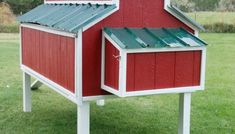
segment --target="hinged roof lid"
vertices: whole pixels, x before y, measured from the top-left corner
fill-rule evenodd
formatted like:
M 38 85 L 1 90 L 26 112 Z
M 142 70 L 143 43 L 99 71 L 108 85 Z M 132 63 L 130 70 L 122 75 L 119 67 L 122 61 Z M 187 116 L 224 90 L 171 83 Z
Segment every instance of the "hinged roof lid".
M 182 28 L 104 28 L 104 31 L 106 35 L 107 35 L 122 48 L 125 49 L 149 48 L 160 48 L 169 47 L 173 48 L 178 47 L 201 47 L 207 45 L 207 43 L 206 43 L 192 34 Z
M 44 4 L 39 6 L 27 13 L 19 17 L 18 20 L 22 23 L 30 23 L 37 24 L 49 27 L 54 29 L 61 30 L 73 33 L 77 33 L 79 29 L 85 26 L 106 14 L 110 12 L 116 8 L 116 5 L 102 5 L 94 4 L 96 5 L 88 4 Z

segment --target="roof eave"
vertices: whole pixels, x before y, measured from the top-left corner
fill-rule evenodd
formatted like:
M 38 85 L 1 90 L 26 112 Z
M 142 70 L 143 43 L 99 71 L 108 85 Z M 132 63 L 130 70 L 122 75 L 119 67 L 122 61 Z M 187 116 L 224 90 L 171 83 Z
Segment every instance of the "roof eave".
M 171 6 L 172 8 L 171 4 L 167 4 L 166 2 L 166 5 L 164 7 L 165 10 L 172 15 L 185 24 L 191 28 L 196 31 L 205 31 L 205 28 L 201 25 L 195 21 L 194 21 L 186 15 L 185 14 L 181 14 L 185 16 L 184 17 L 180 16 L 178 12 L 177 11 L 172 9 Z

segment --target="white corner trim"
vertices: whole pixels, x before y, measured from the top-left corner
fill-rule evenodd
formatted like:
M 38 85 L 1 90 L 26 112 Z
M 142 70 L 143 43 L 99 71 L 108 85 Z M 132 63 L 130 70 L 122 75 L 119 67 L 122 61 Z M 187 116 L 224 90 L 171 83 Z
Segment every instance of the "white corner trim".
M 20 27 L 23 27 L 37 30 L 45 32 L 54 34 L 68 37 L 72 37 L 72 38 L 76 37 L 76 34 L 71 33 L 63 31 L 57 30 L 44 26 L 34 24 L 24 23 L 20 25 L 22 26 Z
M 201 73 L 200 80 L 200 84 L 202 88 L 202 90 L 205 90 L 205 86 L 206 76 L 206 56 L 207 58 L 206 53 L 206 47 L 203 47 L 201 57 Z
M 121 95 L 121 96 L 125 96 L 126 91 L 127 75 L 127 53 L 124 51 L 119 51 L 120 55 L 119 66 L 119 89 L 118 89 Z
M 24 65 L 21 65 L 22 72 L 23 71 L 27 73 L 40 81 L 44 84 L 46 85 L 55 91 L 62 95 L 76 104 L 77 104 L 76 96 L 71 92 L 63 87 L 54 82 L 40 74 L 36 72 L 28 67 Z
M 201 29 L 199 29 L 187 21 L 184 20 L 186 19 L 184 19 L 180 16 L 174 12 L 171 11 L 168 6 L 172 5 L 171 4 L 171 0 L 164 0 L 164 9 L 169 13 L 185 24 L 195 31 L 199 31 Z
M 102 43 L 101 58 L 101 86 L 104 85 L 105 81 L 105 38 L 104 34 L 105 34 L 103 30 L 102 32 Z
M 124 50 L 114 41 L 113 40 L 110 36 L 103 31 L 103 35 L 105 38 L 106 39 L 116 47 L 114 48 L 116 48 L 120 51 Z
M 77 99 L 77 103 L 80 105 L 82 105 L 83 101 L 82 98 L 83 94 L 82 93 L 83 87 L 82 82 L 83 84 L 82 80 L 83 81 L 82 77 L 83 71 L 82 67 L 83 63 L 82 64 L 83 58 L 82 56 L 83 54 L 82 37 L 82 32 L 81 28 L 78 32 L 77 37 L 75 40 L 75 92 Z
M 21 31 L 22 24 L 20 24 L 19 29 L 19 49 L 20 61 L 20 65 L 22 64 L 22 60 L 23 58 L 22 53 L 23 49 L 22 51 L 22 43 L 23 45 L 22 41 L 23 43 L 22 36 L 23 38 L 22 33 L 22 29 Z

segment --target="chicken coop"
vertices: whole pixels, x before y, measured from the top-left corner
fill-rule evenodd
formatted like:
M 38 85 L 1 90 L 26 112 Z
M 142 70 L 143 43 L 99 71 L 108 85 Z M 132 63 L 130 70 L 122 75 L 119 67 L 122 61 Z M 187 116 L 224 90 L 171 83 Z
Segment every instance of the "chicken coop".
M 191 94 L 196 91 L 205 90 L 206 42 L 199 38 L 199 31 L 204 29 L 202 26 L 186 15 L 176 7 L 170 4 L 170 0 L 150 0 L 146 1 L 142 0 L 44 0 L 44 3 L 19 17 L 20 27 L 20 66 L 23 72 L 23 106 L 25 112 L 31 112 L 31 88 L 38 88 L 43 84 L 77 104 L 77 134 L 90 134 L 90 101 L 97 101 L 98 105 L 103 105 L 105 99 L 119 98 L 163 94 L 179 94 L 179 134 L 190 134 L 190 116 Z M 37 80 L 31 83 L 31 76 Z

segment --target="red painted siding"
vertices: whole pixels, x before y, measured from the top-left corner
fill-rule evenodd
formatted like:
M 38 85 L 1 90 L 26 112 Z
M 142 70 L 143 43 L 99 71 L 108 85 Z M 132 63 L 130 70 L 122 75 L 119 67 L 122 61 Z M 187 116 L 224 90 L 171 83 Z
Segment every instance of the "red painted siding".
M 157 28 L 164 27 L 182 27 L 188 30 L 193 33 L 193 30 L 178 20 L 173 16 L 168 13 L 163 9 L 164 5 L 164 0 L 148 0 L 146 3 L 146 0 L 120 0 L 120 7 L 119 11 L 118 11 L 102 21 L 84 32 L 83 37 L 83 96 L 93 96 L 106 94 L 108 93 L 100 89 L 101 81 L 101 42 L 102 28 L 105 27 L 145 27 L 153 27 Z M 164 82 L 163 84 L 162 86 L 164 86 Z M 127 80 L 131 81 L 130 79 Z
M 40 31 L 28 28 L 23 27 L 21 28 L 22 34 L 22 63 L 26 66 L 39 73 L 58 84 L 74 93 L 75 91 L 75 75 L 74 77 L 75 63 L 74 65 L 75 57 L 74 53 L 75 51 L 75 45 L 74 38 L 66 37 Z
M 117 90 L 118 90 L 119 74 L 119 63 L 118 58 L 116 58 L 114 57 L 119 55 L 119 51 L 108 41 L 106 39 L 105 54 L 105 85 L 109 86 Z
M 200 86 L 200 75 L 201 51 L 191 51 L 189 52 L 171 52 L 149 53 L 128 54 L 127 59 L 127 91 L 135 91 L 144 90 L 157 89 L 170 88 L 179 87 L 196 86 Z

